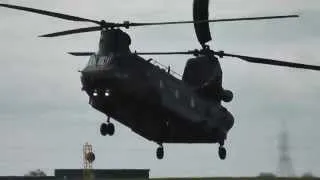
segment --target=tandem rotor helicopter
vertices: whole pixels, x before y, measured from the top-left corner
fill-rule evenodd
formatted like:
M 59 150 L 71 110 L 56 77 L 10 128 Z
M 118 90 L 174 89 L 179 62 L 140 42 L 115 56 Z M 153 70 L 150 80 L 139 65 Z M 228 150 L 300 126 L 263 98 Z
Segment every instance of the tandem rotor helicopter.
M 86 92 L 89 97 L 89 105 L 108 116 L 106 122 L 101 125 L 100 132 L 103 136 L 115 134 L 115 127 L 110 121 L 111 118 L 130 128 L 136 133 L 145 138 L 158 144 L 156 155 L 158 159 L 162 159 L 164 155 L 163 143 L 219 143 L 218 154 L 221 160 L 226 158 L 226 151 L 224 144 L 228 133 L 234 124 L 234 119 L 231 113 L 221 105 L 221 101 L 228 102 L 232 101 L 233 97 L 232 91 L 222 88 L 222 70 L 218 58 L 229 57 L 237 58 L 248 62 L 314 70 L 320 70 L 320 66 L 302 64 L 226 53 L 222 51 L 211 50 L 207 43 L 212 40 L 208 23 L 215 22 L 242 21 L 287 18 L 297 18 L 297 15 L 220 19 L 208 20 L 209 14 L 209 0 L 193 0 L 193 21 L 142 23 L 134 23 L 126 21 L 122 23 L 117 23 L 93 20 L 54 12 L 7 4 L 0 4 L 0 6 L 54 17 L 66 20 L 82 22 L 90 22 L 96 24 L 96 26 L 75 29 L 43 35 L 40 37 L 54 37 L 87 32 L 100 31 L 101 35 L 98 52 L 74 52 L 68 53 L 75 56 L 90 56 L 88 64 L 81 72 L 82 90 Z M 122 29 L 139 26 L 181 24 L 190 23 L 194 24 L 196 36 L 201 46 L 201 50 L 194 50 L 178 52 L 134 52 L 130 51 L 131 37 Z M 176 77 L 172 70 L 159 66 L 154 59 L 145 59 L 140 55 L 154 55 L 194 55 L 186 63 L 182 77 Z

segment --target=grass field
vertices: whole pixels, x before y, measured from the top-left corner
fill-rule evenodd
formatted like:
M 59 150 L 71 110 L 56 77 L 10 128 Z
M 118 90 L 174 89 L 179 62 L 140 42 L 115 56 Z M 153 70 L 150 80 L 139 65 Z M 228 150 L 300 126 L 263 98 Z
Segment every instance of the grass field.
M 214 178 L 154 178 L 151 180 L 233 180 L 237 179 L 242 180 L 253 180 L 257 179 L 261 180 L 268 179 L 274 179 L 293 180 L 307 180 L 316 179 L 320 179 L 320 178 L 313 178 L 309 177 L 301 178 L 300 177 L 294 178 L 283 178 L 265 177 L 216 177 Z

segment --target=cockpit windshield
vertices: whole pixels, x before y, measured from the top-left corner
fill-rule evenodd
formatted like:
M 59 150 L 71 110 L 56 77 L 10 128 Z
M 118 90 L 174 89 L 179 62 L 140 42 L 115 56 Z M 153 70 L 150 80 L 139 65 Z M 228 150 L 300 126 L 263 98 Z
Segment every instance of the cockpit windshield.
M 97 56 L 98 55 L 94 54 L 92 56 L 91 54 L 89 61 L 87 65 L 90 66 L 96 65 L 97 61 Z
M 91 55 L 89 60 L 87 66 L 104 66 L 112 64 L 114 56 L 113 54 L 109 54 L 108 56 L 101 56 L 96 54 L 92 54 L 94 55 Z

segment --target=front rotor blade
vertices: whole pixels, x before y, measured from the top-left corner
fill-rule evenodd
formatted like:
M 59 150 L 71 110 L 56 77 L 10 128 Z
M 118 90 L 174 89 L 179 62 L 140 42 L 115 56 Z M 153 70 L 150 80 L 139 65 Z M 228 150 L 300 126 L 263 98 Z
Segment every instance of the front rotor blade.
M 198 23 L 215 22 L 225 22 L 238 21 L 242 21 L 261 20 L 275 19 L 292 18 L 297 18 L 300 16 L 298 15 L 285 15 L 281 16 L 270 16 L 252 17 L 234 18 L 215 19 L 210 20 L 206 20 L 192 21 L 194 20 L 188 21 L 180 21 L 162 22 L 143 23 L 129 23 L 128 26 L 144 26 L 161 25 L 165 25 L 184 24 Z
M 195 51 L 178 51 L 176 52 L 134 52 L 134 54 L 141 55 L 186 55 L 195 54 Z
M 68 54 L 75 56 L 90 56 L 96 53 L 93 52 L 69 52 Z
M 70 30 L 64 31 L 53 33 L 42 35 L 38 37 L 52 37 L 63 36 L 72 34 L 83 33 L 87 32 L 98 31 L 102 30 L 102 27 L 98 26 L 93 26 L 95 27 L 82 28 Z
M 255 63 L 272 65 L 288 67 L 305 69 L 314 70 L 320 71 L 320 66 L 313 65 L 303 64 L 298 63 L 281 61 L 270 59 L 254 57 L 245 56 L 232 54 L 228 54 L 223 52 L 215 52 L 216 55 L 223 57 L 223 56 L 234 57 L 239 58 L 248 62 Z
M 69 15 L 65 14 L 58 13 L 44 10 L 36 9 L 27 7 L 12 5 L 8 4 L 4 4 L 0 3 L 0 6 L 8 8 L 14 9 L 31 12 L 34 13 L 45 15 L 62 19 L 74 21 L 92 22 L 97 24 L 101 24 L 100 23 L 99 21 L 83 18 Z

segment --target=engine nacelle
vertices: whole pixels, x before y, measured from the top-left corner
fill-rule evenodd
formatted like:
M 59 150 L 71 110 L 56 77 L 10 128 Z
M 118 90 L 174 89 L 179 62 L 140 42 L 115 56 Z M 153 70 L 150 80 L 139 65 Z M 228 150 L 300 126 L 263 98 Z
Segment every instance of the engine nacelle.
M 222 99 L 224 102 L 231 102 L 233 99 L 233 95 L 232 91 L 228 90 L 223 90 Z
M 203 85 L 205 83 L 213 79 L 218 79 L 216 83 L 217 83 L 221 82 L 222 74 L 221 68 L 219 64 L 218 60 L 213 57 L 210 59 L 206 56 L 197 56 L 199 57 L 189 59 L 186 64 L 183 75 L 182 80 L 188 84 L 194 87 L 199 87 Z

